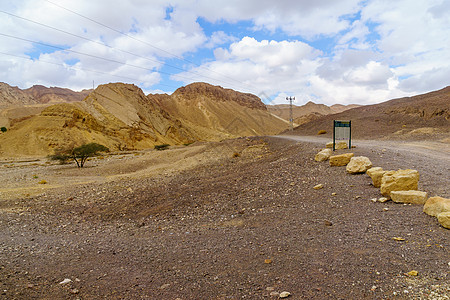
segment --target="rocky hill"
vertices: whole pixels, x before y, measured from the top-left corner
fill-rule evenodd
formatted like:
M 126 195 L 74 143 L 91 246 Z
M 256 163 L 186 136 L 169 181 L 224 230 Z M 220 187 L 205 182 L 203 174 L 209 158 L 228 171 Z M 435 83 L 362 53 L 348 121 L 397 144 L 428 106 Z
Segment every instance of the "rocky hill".
M 312 122 L 305 123 L 294 130 L 294 134 L 299 135 L 313 135 L 317 134 L 318 130 L 326 130 L 331 138 L 333 120 L 352 120 L 352 137 L 365 139 L 380 138 L 421 139 L 425 137 L 427 138 L 448 140 L 450 133 L 450 86 L 440 90 L 416 96 L 396 99 L 374 105 L 360 107 L 348 110 L 338 114 L 328 115 L 317 118 Z
M 14 154 L 31 155 L 47 155 L 59 149 L 90 142 L 96 142 L 104 145 L 113 150 L 138 149 L 145 149 L 157 144 L 175 144 L 186 143 L 194 140 L 194 136 L 181 123 L 161 109 L 157 103 L 150 101 L 138 87 L 128 84 L 115 83 L 100 86 L 82 102 L 56 104 L 45 108 L 40 114 L 14 124 L 9 131 L 0 136 L 0 154 L 4 156 L 10 156 Z
M 51 154 L 57 149 L 70 147 L 89 142 L 96 142 L 104 145 L 113 150 L 136 149 L 146 149 L 158 144 L 183 144 L 201 140 L 211 141 L 242 136 L 276 134 L 287 128 L 287 123 L 270 114 L 260 99 L 255 96 L 200 83 L 190 85 L 179 89 L 171 95 L 146 95 L 137 87 L 129 84 L 115 83 L 100 86 L 82 101 L 70 103 L 62 103 L 46 107 L 37 115 L 13 121 L 10 129 L 5 133 L 0 135 L 0 156 L 14 156 L 21 155 L 30 156 Z
M 276 117 L 268 112 L 267 108 L 257 96 L 241 93 L 231 90 L 203 83 L 194 83 L 176 90 L 171 96 L 164 97 L 160 97 L 158 101 L 164 109 L 171 115 L 180 120 L 195 132 L 199 137 L 209 140 L 246 136 L 276 134 L 288 127 L 287 122 Z

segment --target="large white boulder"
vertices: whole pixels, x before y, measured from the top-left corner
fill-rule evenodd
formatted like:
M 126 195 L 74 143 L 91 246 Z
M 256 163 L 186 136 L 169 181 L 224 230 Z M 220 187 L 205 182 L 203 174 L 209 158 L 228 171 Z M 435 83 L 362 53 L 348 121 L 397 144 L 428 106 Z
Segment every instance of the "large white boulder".
M 410 191 L 392 191 L 390 194 L 392 201 L 398 203 L 402 203 L 415 204 L 424 205 L 427 200 L 427 193 L 425 192 L 413 190 L 408 190 Z
M 374 187 L 379 188 L 380 188 L 381 184 L 381 180 L 383 176 L 387 171 L 384 171 L 383 168 L 379 167 L 374 167 L 367 170 L 366 174 L 367 174 L 371 177 L 373 184 Z
M 352 157 L 350 161 L 347 165 L 346 167 L 346 171 L 351 174 L 365 173 L 368 170 L 372 167 L 372 164 L 369 158 L 363 156 L 359 156 L 357 157 Z
M 328 148 L 321 150 L 320 152 L 315 155 L 315 161 L 321 162 L 323 161 L 327 161 L 332 154 L 332 150 Z
M 430 197 L 426 202 L 423 209 L 423 212 L 431 216 L 437 216 L 441 213 L 446 212 L 450 212 L 450 199 L 444 198 L 437 196 L 435 197 Z
M 437 218 L 439 223 L 445 228 L 450 229 L 450 212 L 443 212 L 439 214 L 438 213 Z
M 345 154 L 344 154 L 332 156 L 329 158 L 330 162 L 330 166 L 345 166 L 349 163 L 351 159 L 354 155 L 353 153 L 347 153 Z
M 407 170 L 390 171 L 386 172 L 382 177 L 380 190 L 382 195 L 390 198 L 390 193 L 393 191 L 401 191 L 416 190 L 418 189 L 419 173 L 417 170 L 405 169 Z

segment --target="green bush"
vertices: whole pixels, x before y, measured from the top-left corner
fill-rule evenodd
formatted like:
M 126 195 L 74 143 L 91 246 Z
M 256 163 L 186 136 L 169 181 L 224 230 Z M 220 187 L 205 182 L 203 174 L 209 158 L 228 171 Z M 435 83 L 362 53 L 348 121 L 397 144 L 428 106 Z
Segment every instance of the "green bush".
M 5 127 L 1 127 L 0 130 L 3 134 L 4 133 L 7 131 L 7 128 Z
M 154 149 L 159 151 L 166 150 L 168 149 L 170 145 L 168 144 L 163 144 L 161 145 L 156 145 L 155 144 Z
M 97 156 L 100 152 L 109 152 L 108 148 L 100 144 L 94 143 L 90 143 L 71 149 L 61 150 L 57 151 L 54 155 L 50 156 L 51 159 L 61 161 L 59 162 L 64 163 L 71 159 L 75 160 L 76 163 L 79 168 L 82 168 L 89 157 Z

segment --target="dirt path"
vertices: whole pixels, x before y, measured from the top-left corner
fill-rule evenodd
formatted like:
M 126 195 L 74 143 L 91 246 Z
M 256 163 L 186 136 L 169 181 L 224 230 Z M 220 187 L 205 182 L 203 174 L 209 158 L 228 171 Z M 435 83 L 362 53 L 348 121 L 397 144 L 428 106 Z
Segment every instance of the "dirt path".
M 250 138 L 226 142 L 206 150 L 212 159 L 188 169 L 163 172 L 156 176 L 135 178 L 126 176 L 117 180 L 50 190 L 40 196 L 0 202 L 0 299 L 278 299 L 281 292 L 288 291 L 291 299 L 447 299 L 450 292 L 450 250 L 449 231 L 439 226 L 436 219 L 423 214 L 420 206 L 374 203 L 370 199 L 380 196 L 379 190 L 371 186 L 366 175 L 347 175 L 344 168 L 333 168 L 313 160 L 314 155 L 324 145 L 277 138 Z M 385 149 L 357 146 L 354 154 L 368 156 L 375 164 L 394 169 L 415 166 L 421 173 L 421 188 L 431 193 L 449 197 L 448 166 L 445 162 L 389 148 Z M 135 170 L 141 161 L 138 156 L 121 162 L 119 170 Z M 312 189 L 318 183 L 324 184 L 323 190 Z M 406 275 L 413 270 L 418 271 L 418 276 Z M 182 164 L 186 157 L 172 163 Z M 405 241 L 396 241 L 393 237 L 401 237 Z

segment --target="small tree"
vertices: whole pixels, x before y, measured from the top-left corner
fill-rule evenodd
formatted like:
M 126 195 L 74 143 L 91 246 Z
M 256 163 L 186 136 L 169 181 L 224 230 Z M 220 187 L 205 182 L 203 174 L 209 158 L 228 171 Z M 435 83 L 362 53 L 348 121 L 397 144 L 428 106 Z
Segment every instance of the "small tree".
M 1 127 L 0 130 L 3 134 L 4 133 L 7 131 L 7 128 L 5 127 Z
M 68 150 L 59 151 L 54 155 L 50 158 L 54 160 L 58 160 L 62 163 L 66 163 L 65 162 L 71 159 L 75 160 L 76 163 L 79 168 L 82 168 L 89 157 L 97 156 L 101 152 L 109 152 L 108 148 L 100 144 L 94 143 L 90 143 Z

